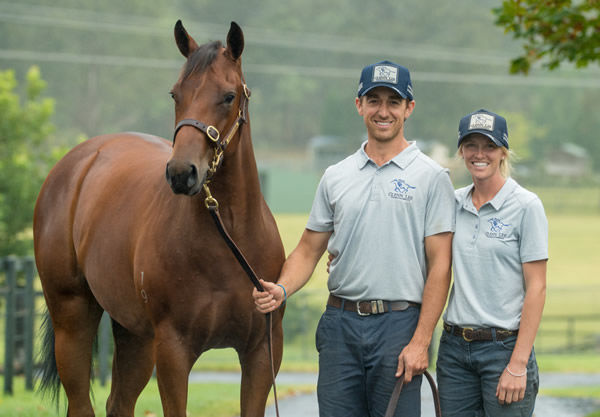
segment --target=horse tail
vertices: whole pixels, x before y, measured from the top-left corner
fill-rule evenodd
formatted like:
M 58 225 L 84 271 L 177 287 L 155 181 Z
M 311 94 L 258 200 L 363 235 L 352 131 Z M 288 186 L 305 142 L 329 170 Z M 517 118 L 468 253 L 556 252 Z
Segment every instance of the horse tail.
M 40 372 L 41 376 L 38 391 L 44 395 L 48 393 L 53 401 L 58 406 L 60 395 L 61 382 L 58 372 L 55 354 L 55 334 L 51 319 L 48 311 L 46 310 L 43 317 L 43 321 L 41 326 L 42 338 L 41 350 L 39 355 L 40 363 Z

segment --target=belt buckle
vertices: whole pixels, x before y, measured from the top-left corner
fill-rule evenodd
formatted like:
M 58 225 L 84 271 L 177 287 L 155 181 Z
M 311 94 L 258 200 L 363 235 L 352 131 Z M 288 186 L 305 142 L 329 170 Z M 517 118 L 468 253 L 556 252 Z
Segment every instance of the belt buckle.
M 368 316 L 372 313 L 365 313 L 361 312 L 360 305 L 361 301 L 356 301 L 356 309 L 359 316 Z
M 467 342 L 472 342 L 473 340 L 473 339 L 466 336 L 466 332 L 469 331 L 471 332 L 475 329 L 471 328 L 463 328 L 462 331 L 462 335 L 463 339 Z

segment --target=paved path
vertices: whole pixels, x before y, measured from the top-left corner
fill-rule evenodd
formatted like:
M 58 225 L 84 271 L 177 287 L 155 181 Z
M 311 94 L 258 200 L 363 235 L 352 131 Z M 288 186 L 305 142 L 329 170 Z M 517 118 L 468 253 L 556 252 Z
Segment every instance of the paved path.
M 538 396 L 534 413 L 534 417 L 583 417 L 592 412 L 600 409 L 600 399 L 569 399 L 544 396 Z M 318 417 L 318 410 L 316 393 L 310 393 L 279 399 L 279 409 L 281 417 Z M 545 388 L 600 385 L 600 374 L 566 374 L 542 373 L 540 377 L 540 385 Z M 204 382 L 208 381 L 228 383 L 239 383 L 240 378 L 239 373 L 193 373 L 190 377 L 190 381 Z M 294 384 L 316 384 L 317 378 L 316 374 L 308 373 L 280 373 L 277 378 L 277 385 Z M 422 390 L 422 417 L 435 417 L 432 395 L 428 385 L 424 380 Z M 276 417 L 274 406 L 269 406 L 264 417 Z

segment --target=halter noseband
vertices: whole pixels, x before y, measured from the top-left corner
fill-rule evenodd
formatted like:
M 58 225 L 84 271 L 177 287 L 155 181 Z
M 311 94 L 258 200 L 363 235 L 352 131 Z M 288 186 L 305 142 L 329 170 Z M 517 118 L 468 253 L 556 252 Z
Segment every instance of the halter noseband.
M 209 140 L 214 144 L 214 154 L 213 159 L 207 172 L 207 177 L 206 182 L 208 184 L 222 163 L 224 152 L 230 142 L 241 124 L 247 121 L 248 104 L 251 93 L 244 81 L 243 83 L 243 94 L 240 100 L 240 104 L 238 112 L 238 117 L 226 136 L 222 139 L 218 129 L 211 125 L 207 125 L 195 119 L 183 119 L 177 123 L 174 132 L 172 141 L 174 146 L 177 133 L 184 126 L 191 126 L 204 133 Z

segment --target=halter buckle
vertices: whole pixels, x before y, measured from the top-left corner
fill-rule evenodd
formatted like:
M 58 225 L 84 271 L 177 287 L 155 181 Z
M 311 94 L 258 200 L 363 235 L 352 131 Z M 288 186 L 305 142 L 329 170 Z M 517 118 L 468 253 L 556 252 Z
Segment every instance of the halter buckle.
M 212 125 L 208 125 L 206 129 L 206 134 L 207 136 L 212 142 L 217 143 L 219 139 L 220 135 L 219 131 L 213 126 Z

